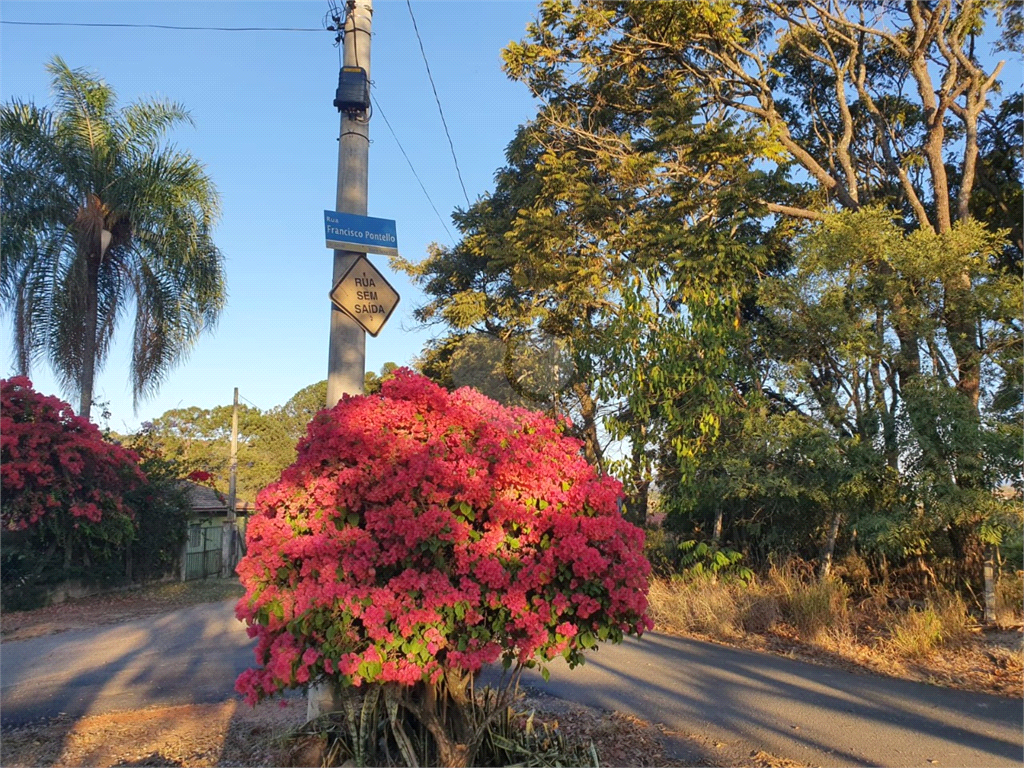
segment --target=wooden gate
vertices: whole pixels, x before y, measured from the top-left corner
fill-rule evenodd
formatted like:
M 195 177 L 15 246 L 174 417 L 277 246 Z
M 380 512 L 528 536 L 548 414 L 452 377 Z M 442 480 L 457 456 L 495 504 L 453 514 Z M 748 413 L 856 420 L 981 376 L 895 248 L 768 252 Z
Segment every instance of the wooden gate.
M 192 580 L 220 574 L 222 561 L 222 543 L 223 529 L 219 525 L 210 527 L 192 524 L 189 528 L 189 535 L 185 567 L 185 580 Z

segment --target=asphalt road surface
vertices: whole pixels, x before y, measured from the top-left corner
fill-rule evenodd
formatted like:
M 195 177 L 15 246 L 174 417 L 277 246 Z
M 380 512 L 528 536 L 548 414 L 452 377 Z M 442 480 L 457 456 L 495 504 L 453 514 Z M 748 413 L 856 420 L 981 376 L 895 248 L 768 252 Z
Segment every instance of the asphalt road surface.
M 533 690 L 600 709 L 626 712 L 683 733 L 698 734 L 717 759 L 759 750 L 810 765 L 947 766 L 1021 766 L 1024 762 L 1024 707 L 1021 700 L 945 689 L 917 683 L 846 672 L 787 659 L 652 633 L 639 640 L 631 639 L 618 646 L 605 645 L 575 671 L 555 664 L 548 684 L 533 673 L 523 681 Z M 232 696 L 236 676 L 253 663 L 252 642 L 233 615 L 234 600 L 198 606 L 128 623 L 0 644 L 0 722 L 6 727 L 61 714 L 77 716 L 144 707 L 216 702 Z M 685 753 L 695 755 L 692 742 Z

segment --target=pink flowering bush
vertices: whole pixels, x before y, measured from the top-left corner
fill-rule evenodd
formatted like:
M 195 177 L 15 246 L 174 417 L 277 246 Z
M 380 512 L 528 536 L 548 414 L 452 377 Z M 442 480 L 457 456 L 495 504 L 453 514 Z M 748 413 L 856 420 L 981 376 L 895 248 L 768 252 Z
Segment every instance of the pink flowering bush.
M 146 483 L 133 453 L 104 440 L 97 426 L 75 415 L 67 402 L 36 392 L 27 378 L 19 377 L 0 381 L 0 484 L 4 490 L 0 507 L 0 532 L 3 538 L 4 592 L 22 587 L 48 570 L 54 572 L 51 560 L 63 557 L 63 573 L 80 564 L 93 569 L 135 535 L 134 510 L 124 499 Z
M 257 497 L 257 512 L 248 525 L 247 554 L 237 568 L 246 592 L 235 612 L 258 642 L 255 653 L 259 667 L 242 673 L 235 687 L 252 703 L 286 688 L 328 679 L 340 688 L 375 683 L 425 687 L 464 677 L 501 658 L 508 665 L 541 665 L 561 654 L 574 667 L 599 640 L 617 641 L 650 628 L 646 599 L 649 565 L 642 553 L 643 531 L 624 521 L 616 506 L 622 488 L 616 479 L 599 476 L 580 454 L 580 443 L 563 435 L 559 424 L 539 413 L 505 408 L 468 388 L 451 393 L 404 368 L 377 395 L 349 397 L 313 418 L 294 464 Z

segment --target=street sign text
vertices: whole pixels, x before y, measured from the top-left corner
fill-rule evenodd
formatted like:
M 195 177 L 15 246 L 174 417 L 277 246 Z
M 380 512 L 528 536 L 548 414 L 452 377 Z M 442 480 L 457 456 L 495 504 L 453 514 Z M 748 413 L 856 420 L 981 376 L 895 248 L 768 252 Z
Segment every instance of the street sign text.
M 390 255 L 398 255 L 396 221 L 329 211 L 324 211 L 326 246 L 333 249 Z

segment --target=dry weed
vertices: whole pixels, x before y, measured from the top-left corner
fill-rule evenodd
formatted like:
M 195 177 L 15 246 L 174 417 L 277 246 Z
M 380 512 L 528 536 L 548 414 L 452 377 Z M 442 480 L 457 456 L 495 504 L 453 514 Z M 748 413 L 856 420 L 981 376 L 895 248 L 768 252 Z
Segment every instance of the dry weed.
M 666 580 L 657 579 L 652 582 L 648 598 L 652 614 L 657 624 L 678 632 L 693 632 L 717 638 L 726 639 L 738 635 L 740 609 L 731 587 L 723 582 L 706 579 L 697 579 L 686 581 L 679 579 Z
M 1024 571 L 1018 571 L 1012 574 L 1003 574 L 996 584 L 996 620 L 998 625 L 1005 627 L 1016 627 L 1024 623 Z
M 965 601 L 954 593 L 941 593 L 917 609 L 893 598 L 886 584 L 873 586 L 862 599 L 854 602 L 844 584 L 837 580 L 815 581 L 812 573 L 790 568 L 772 570 L 766 577 L 747 586 L 706 580 L 653 580 L 649 599 L 658 630 L 699 636 L 752 648 L 769 649 L 813 660 L 973 690 L 1020 696 L 1023 653 L 1018 621 L 1015 630 L 1004 634 L 1018 639 L 1005 650 L 994 646 L 995 633 L 980 632 Z

